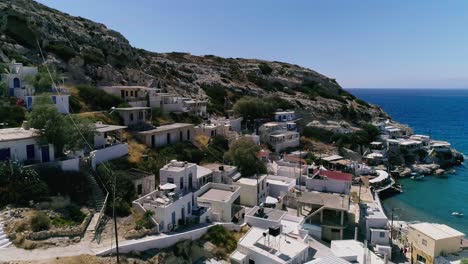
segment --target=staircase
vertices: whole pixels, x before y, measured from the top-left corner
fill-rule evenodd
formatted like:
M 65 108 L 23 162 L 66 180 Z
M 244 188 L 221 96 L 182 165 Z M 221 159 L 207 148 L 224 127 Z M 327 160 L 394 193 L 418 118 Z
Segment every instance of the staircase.
M 5 248 L 9 247 L 12 243 L 10 241 L 7 237 L 3 230 L 3 224 L 2 217 L 0 214 L 0 250 L 4 248 Z
M 107 202 L 108 192 L 100 186 L 92 172 L 87 172 L 87 176 L 91 191 L 90 199 L 88 203 L 90 207 L 94 209 L 95 213 L 88 226 L 84 236 L 84 240 L 89 241 L 96 240 L 96 232 L 101 221 L 102 216 L 105 210 L 105 206 Z

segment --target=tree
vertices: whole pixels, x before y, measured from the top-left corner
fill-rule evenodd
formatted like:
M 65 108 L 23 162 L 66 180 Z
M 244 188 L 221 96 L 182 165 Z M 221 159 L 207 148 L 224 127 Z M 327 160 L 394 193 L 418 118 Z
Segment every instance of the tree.
M 43 67 L 39 67 L 38 72 L 35 76 L 27 76 L 26 78 L 26 82 L 31 85 L 35 88 L 36 92 L 45 92 L 50 91 L 53 85 L 53 82 L 58 83 L 60 79 L 60 77 L 55 68 L 51 68 L 48 72 L 47 68 Z M 50 74 L 49 76 L 49 72 L 50 70 Z M 52 75 L 52 80 L 51 78 Z
M 258 155 L 259 150 L 260 152 L 260 147 L 254 143 L 251 139 L 243 137 L 234 142 L 231 146 L 229 150 L 225 155 L 225 159 L 229 160 L 235 164 L 238 168 L 242 175 L 242 176 L 247 177 L 252 176 L 256 174 L 264 174 L 267 172 L 265 164 L 261 160 Z
M 34 170 L 23 167 L 20 163 L 11 161 L 0 162 L 0 205 L 10 204 L 21 205 L 28 205 L 29 201 L 33 200 L 36 201 L 40 201 L 47 197 L 48 193 L 48 187 L 44 182 L 40 180 L 39 176 Z
M 31 127 L 38 129 L 40 134 L 40 142 L 43 144 L 53 144 L 56 152 L 56 156 L 62 156 L 65 149 L 72 150 L 76 150 L 81 149 L 87 145 L 85 141 L 92 142 L 93 138 L 94 128 L 93 124 L 89 120 L 78 117 L 64 116 L 59 113 L 57 109 L 52 103 L 49 97 L 38 97 L 34 103 L 33 109 L 28 117 Z
M 245 96 L 236 102 L 233 107 L 233 111 L 239 116 L 243 117 L 244 119 L 252 121 L 258 118 L 264 118 L 271 117 L 274 111 L 276 110 L 274 105 L 269 101 L 264 98 L 260 98 Z

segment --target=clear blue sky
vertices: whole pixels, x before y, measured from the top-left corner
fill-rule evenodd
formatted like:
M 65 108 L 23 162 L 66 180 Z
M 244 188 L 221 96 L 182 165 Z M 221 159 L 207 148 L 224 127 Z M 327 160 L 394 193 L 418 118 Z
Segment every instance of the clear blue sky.
M 462 0 L 440 1 L 423 0 L 419 1 L 397 0 L 385 1 L 363 0 L 312 0 L 295 1 L 251 0 L 102 0 L 40 0 L 44 4 L 75 16 L 81 16 L 105 24 L 109 27 L 120 32 L 136 47 L 158 52 L 183 51 L 198 55 L 212 54 L 227 57 L 241 57 L 283 61 L 308 67 L 335 79 L 344 87 L 437 88 L 468 88 L 468 1 Z

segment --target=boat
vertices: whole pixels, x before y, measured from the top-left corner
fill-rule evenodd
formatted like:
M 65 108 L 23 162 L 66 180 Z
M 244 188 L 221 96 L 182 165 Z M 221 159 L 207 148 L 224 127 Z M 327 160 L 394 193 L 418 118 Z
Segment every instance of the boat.
M 464 214 L 460 212 L 455 211 L 451 213 L 453 214 L 451 215 L 458 217 L 463 217 L 464 215 Z
M 420 175 L 416 173 L 412 173 L 411 175 L 413 176 L 409 177 L 414 180 L 422 180 L 424 177 L 424 175 Z

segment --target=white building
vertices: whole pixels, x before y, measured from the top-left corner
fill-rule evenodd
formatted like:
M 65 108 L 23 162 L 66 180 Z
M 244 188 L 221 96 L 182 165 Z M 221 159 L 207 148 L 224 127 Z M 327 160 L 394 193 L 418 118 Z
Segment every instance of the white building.
M 114 108 L 115 111 L 118 112 L 122 119 L 125 126 L 137 125 L 142 123 L 146 123 L 151 117 L 151 108 L 149 107 L 130 107 L 126 108 Z
M 37 130 L 28 127 L 28 126 L 25 122 L 21 128 L 10 128 L 0 129 L 0 161 L 9 160 L 15 160 L 15 161 L 32 163 L 53 161 L 55 159 L 54 154 L 54 148 L 52 144 L 46 144 L 44 145 L 39 143 L 39 135 Z
M 206 208 L 209 213 L 209 221 L 228 222 L 236 222 L 243 218 L 244 208 L 239 205 L 239 198 L 241 193 L 240 188 L 241 187 L 210 182 L 201 187 L 199 190 L 195 192 L 196 202 L 198 207 Z
M 155 190 L 156 183 L 155 181 L 156 179 L 154 174 L 146 172 L 133 168 L 126 172 L 127 175 L 129 175 L 135 187 L 135 190 L 138 197 L 140 197 L 152 192 Z
M 108 147 L 120 143 L 119 139 L 121 138 L 121 134 L 123 130 L 127 128 L 126 126 L 120 126 L 103 124 L 102 122 L 99 122 L 95 124 L 94 140 L 94 148 L 96 149 L 100 149 Z
M 360 204 L 360 224 L 362 229 L 365 233 L 365 236 L 368 241 L 369 245 L 374 246 L 378 245 L 383 246 L 388 246 L 390 243 L 390 231 L 387 227 L 388 223 L 388 219 L 382 209 L 377 202 L 371 202 L 373 203 Z
M 228 119 L 224 117 L 220 118 L 212 118 L 210 119 L 210 123 L 216 125 L 221 125 L 225 126 L 229 128 L 228 130 L 233 131 L 240 132 L 241 130 L 241 126 L 243 118 L 242 117 L 236 118 L 230 118 Z
M 154 191 L 136 200 L 132 203 L 132 207 L 138 212 L 142 214 L 147 211 L 151 211 L 154 212 L 152 218 L 160 232 L 169 232 L 174 230 L 181 226 L 188 224 L 188 223 L 192 217 L 192 208 L 194 200 L 193 192 L 184 192 L 175 190 L 175 184 L 167 184 L 160 185 L 159 190 Z M 197 222 L 203 221 L 203 217 L 198 219 L 191 219 Z
M 187 123 L 172 123 L 174 124 L 163 125 L 151 130 L 143 131 L 137 133 L 138 138 L 146 145 L 152 148 L 167 146 L 168 145 L 186 141 L 193 142 L 194 138 L 194 125 Z
M 268 196 L 272 197 L 277 198 L 281 197 L 284 193 L 288 193 L 290 191 L 294 188 L 296 184 L 296 180 L 295 179 L 283 176 L 269 175 L 266 178 L 267 183 L 268 187 Z
M 282 122 L 293 121 L 296 119 L 295 111 L 290 110 L 288 111 L 278 111 L 274 113 L 274 120 L 278 122 Z
M 231 263 L 245 264 L 249 264 L 253 263 L 257 264 L 288 263 L 296 264 L 308 262 L 308 244 L 301 240 L 286 236 L 281 233 L 281 230 L 269 229 L 271 230 L 253 227 L 239 240 L 237 250 L 230 255 L 230 259 Z
M 28 84 L 26 80 L 28 76 L 35 76 L 38 72 L 37 67 L 27 67 L 20 63 L 13 62 L 8 65 L 8 73 L 0 73 L 0 81 L 4 82 L 7 86 L 9 96 L 24 100 L 27 95 L 34 95 L 34 88 L 32 85 Z
M 202 135 L 207 137 L 210 138 L 217 136 L 225 136 L 227 130 L 228 132 L 229 127 L 225 127 L 224 125 L 208 124 L 201 124 L 194 127 L 195 135 L 196 136 Z
M 180 161 L 173 160 L 160 169 L 160 184 L 163 185 L 167 183 L 176 185 L 177 186 L 173 189 L 177 192 L 182 191 L 193 191 L 199 188 L 197 176 L 197 164 Z
M 205 117 L 207 113 L 207 101 L 205 100 L 183 99 L 183 105 L 186 111 L 193 114 L 197 115 L 201 117 Z
M 349 194 L 350 192 L 352 181 L 352 175 L 347 173 L 343 173 L 338 171 L 334 171 L 315 169 L 309 176 L 305 177 L 305 182 L 307 190 L 311 191 L 328 192 L 336 193 Z
M 277 210 L 278 209 L 267 208 L 256 206 L 247 211 L 245 218 L 245 222 L 250 226 L 266 229 L 270 227 L 277 226 L 282 226 L 281 222 L 284 217 L 287 213 L 287 211 Z
M 125 102 L 132 106 L 137 107 L 150 107 L 161 108 L 161 89 L 149 87 L 139 86 L 100 86 L 98 88 L 108 93 L 120 98 Z
M 240 204 L 245 206 L 252 207 L 258 205 L 262 202 L 264 202 L 267 196 L 268 192 L 267 180 L 266 175 L 260 175 L 249 178 L 241 178 L 232 184 L 241 187 Z
M 204 164 L 203 167 L 213 172 L 213 182 L 217 183 L 221 183 L 230 185 L 234 182 L 241 178 L 241 174 L 238 172 L 237 167 L 223 164 L 211 163 L 213 164 Z

